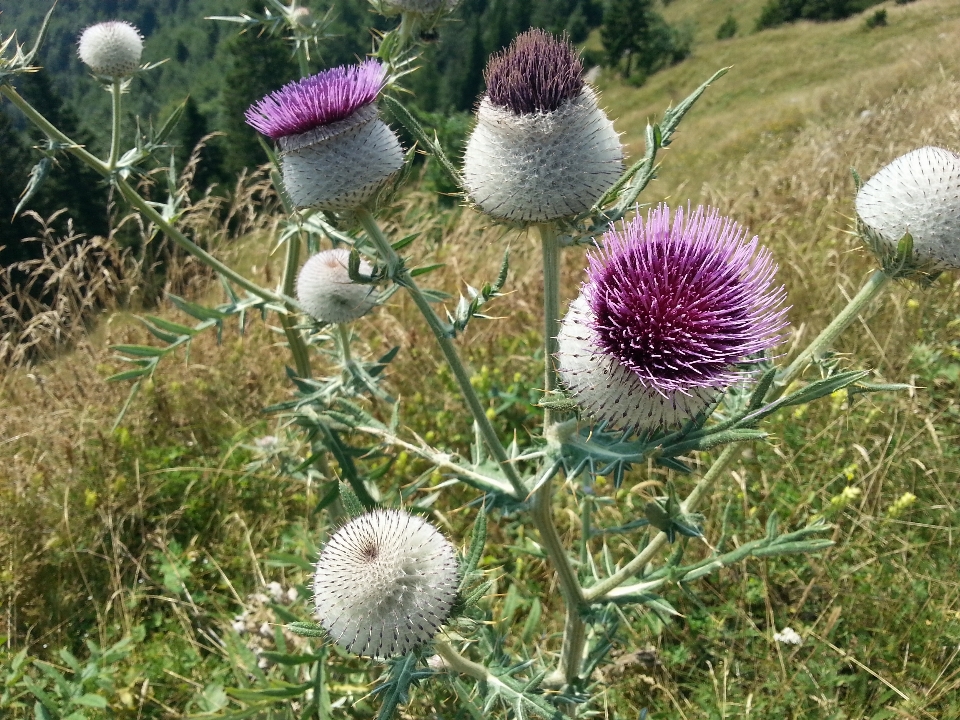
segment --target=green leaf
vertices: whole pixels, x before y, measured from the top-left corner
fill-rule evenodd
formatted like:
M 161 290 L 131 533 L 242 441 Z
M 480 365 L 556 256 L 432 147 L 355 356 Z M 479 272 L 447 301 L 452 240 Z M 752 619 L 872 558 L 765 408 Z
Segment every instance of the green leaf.
M 131 380 L 141 378 L 151 373 L 154 367 L 143 367 L 140 368 L 124 371 L 108 377 L 105 381 L 110 382 L 118 382 Z
M 409 245 L 413 242 L 419 237 L 420 233 L 414 233 L 395 242 L 391 246 L 394 251 L 398 251 L 404 248 Z
M 108 703 L 105 698 L 97 694 L 88 693 L 74 699 L 71 701 L 75 704 L 98 709 L 104 709 L 108 707 Z
M 188 100 L 186 99 L 176 107 L 168 116 L 160 128 L 155 135 L 153 140 L 157 143 L 164 143 L 181 118 L 185 110 Z
M 315 569 L 312 563 L 300 556 L 286 553 L 275 553 L 267 553 L 267 566 L 280 567 L 298 567 L 308 572 L 311 572 Z
M 274 663 L 284 665 L 301 665 L 316 662 L 321 656 L 309 654 L 291 654 L 268 651 L 263 651 L 261 655 Z
M 148 315 L 140 321 L 144 320 L 157 327 L 177 335 L 187 335 L 192 336 L 196 334 L 197 330 L 175 322 L 173 322 L 156 316 Z
M 225 313 L 198 305 L 168 293 L 168 297 L 175 306 L 183 312 L 201 321 L 210 320 L 220 321 L 227 317 Z
M 323 627 L 316 623 L 310 622 L 297 621 L 288 623 L 286 626 L 290 631 L 302 637 L 321 638 L 327 635 L 326 631 Z
M 135 357 L 160 357 L 166 353 L 166 349 L 143 345 L 111 345 L 111 350 Z
M 460 588 L 462 591 L 465 585 L 469 581 L 469 576 L 475 572 L 482 556 L 486 539 L 487 525 L 487 520 L 485 508 L 481 508 L 474 523 L 470 546 L 462 568 Z
M 365 510 L 358 497 L 350 485 L 341 481 L 339 487 L 340 498 L 346 513 L 350 518 L 355 518 L 364 514 Z
M 27 184 L 13 213 L 13 218 L 17 217 L 23 208 L 25 208 L 29 202 L 40 188 L 50 171 L 53 161 L 51 157 L 43 156 L 40 160 L 30 171 Z
M 411 277 L 415 277 L 426 274 L 440 268 L 444 267 L 446 263 L 438 263 L 423 267 L 414 269 L 409 272 Z
M 542 615 L 542 607 L 538 598 L 534 598 L 522 631 L 521 638 L 522 642 L 526 645 L 531 643 L 535 636 L 539 634 L 541 630 L 540 623 Z
M 275 680 L 275 686 L 263 689 L 255 690 L 240 688 L 227 688 L 226 691 L 230 696 L 235 698 L 244 702 L 254 702 L 272 699 L 286 699 L 300 697 L 313 686 L 310 682 L 295 685 L 291 685 L 286 683 L 277 683 Z
M 409 687 L 413 679 L 413 673 L 416 663 L 416 656 L 413 652 L 393 662 L 390 671 L 389 678 L 381 690 L 384 694 L 384 699 L 376 720 L 388 720 L 393 717 L 399 705 L 408 701 L 408 695 Z

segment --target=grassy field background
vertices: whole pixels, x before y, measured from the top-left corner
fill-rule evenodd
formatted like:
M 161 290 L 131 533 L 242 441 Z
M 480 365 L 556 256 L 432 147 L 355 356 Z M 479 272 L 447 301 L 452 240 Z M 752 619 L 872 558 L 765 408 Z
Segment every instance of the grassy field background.
M 960 718 L 960 577 L 953 537 L 960 529 L 960 277 L 943 276 L 927 291 L 898 285 L 870 308 L 839 342 L 840 359 L 846 366 L 875 368 L 878 381 L 914 383 L 915 391 L 849 400 L 843 397 L 773 419 L 771 442 L 747 448 L 715 492 L 706 535 L 716 538 L 725 506 L 738 543 L 758 535 L 773 510 L 792 528 L 820 514 L 834 523 L 835 548 L 809 560 L 748 561 L 692 588 L 666 593 L 684 616 L 666 625 L 651 613 L 627 610 L 615 662 L 594 677 L 605 687 L 600 717 L 632 719 L 645 707 L 653 718 L 937 718 Z M 303 588 L 304 572 L 270 563 L 269 552 L 307 555 L 323 521 L 309 516 L 317 489 L 249 463 L 258 457 L 254 439 L 279 432 L 261 408 L 288 396 L 279 334 L 255 320 L 243 337 L 230 329 L 219 348 L 209 336 L 196 339 L 188 359 L 169 360 L 133 405 L 119 431 L 109 431 L 128 388 L 103 380 L 119 369 L 109 344 L 150 341 L 131 314 L 107 314 L 74 349 L 33 368 L 7 371 L 0 382 L 0 637 L 0 673 L 20 647 L 59 665 L 58 647 L 85 654 L 84 638 L 104 645 L 131 634 L 140 639 L 114 673 L 107 717 L 177 717 L 204 709 L 201 699 L 236 681 L 210 632 L 226 635 L 232 618 L 268 580 Z M 610 74 L 598 78 L 603 100 L 634 157 L 643 153 L 643 126 L 721 67 L 733 66 L 687 117 L 642 202 L 712 203 L 748 226 L 775 250 L 792 307 L 790 351 L 819 331 L 875 266 L 851 234 L 853 165 L 865 178 L 901 153 L 923 144 L 960 148 L 960 4 L 945 0 L 886 5 L 889 26 L 865 30 L 863 16 L 832 24 L 801 23 L 752 34 L 762 0 L 675 0 L 662 10 L 670 21 L 696 23 L 694 55 L 634 89 Z M 435 282 L 448 290 L 492 279 L 506 243 L 512 247 L 511 293 L 495 305 L 496 321 L 474 325 L 462 343 L 482 393 L 506 386 L 522 397 L 539 383 L 538 258 L 534 237 L 493 228 L 469 209 L 439 210 L 431 199 L 413 192 L 389 210 L 387 228 L 399 234 L 422 230 L 416 259 L 448 263 Z M 454 450 L 466 441 L 469 429 L 426 330 L 409 303 L 396 294 L 383 312 L 358 324 L 359 350 L 371 354 L 402 344 L 388 383 L 404 400 L 403 423 L 422 435 L 446 427 Z M 499 578 L 494 607 L 501 614 L 511 593 L 521 599 L 502 622 L 522 627 L 536 596 L 545 604 L 543 647 L 558 650 L 559 608 L 552 576 L 529 550 L 525 527 L 507 516 L 497 521 L 483 566 Z M 256 232 L 217 250 L 266 283 L 278 277 L 268 221 Z M 601 484 L 598 493 L 616 498 L 602 519 L 610 525 L 635 519 L 648 497 L 643 481 L 668 475 L 653 467 L 632 474 L 620 490 Z M 457 717 L 446 687 L 429 682 L 415 691 L 405 713 L 410 718 Z M 370 717 L 377 704 L 364 698 L 378 673 L 357 662 L 341 716 Z M 472 514 L 451 498 L 437 519 L 461 539 Z M 573 297 L 582 278 L 583 255 L 573 250 L 565 256 L 566 300 Z M 531 409 L 519 402 L 496 417 L 504 435 L 531 419 Z M 571 546 L 580 530 L 567 492 L 561 492 L 558 513 Z M 401 458 L 386 481 L 406 482 L 424 469 Z M 737 37 L 717 42 L 715 29 L 731 11 L 741 26 Z M 778 644 L 772 634 L 788 625 L 805 637 L 799 647 Z M 196 291 L 196 298 L 217 303 L 221 290 L 214 285 Z M 632 553 L 626 538 L 610 545 L 615 558 Z M 184 321 L 165 304 L 161 316 Z

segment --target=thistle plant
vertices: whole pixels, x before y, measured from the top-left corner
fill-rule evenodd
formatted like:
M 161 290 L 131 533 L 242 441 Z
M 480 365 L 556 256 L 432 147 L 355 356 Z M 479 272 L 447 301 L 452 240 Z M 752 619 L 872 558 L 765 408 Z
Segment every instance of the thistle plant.
M 856 201 L 859 233 L 878 254 L 881 267 L 822 333 L 781 368 L 789 299 L 777 279 L 775 254 L 719 208 L 639 208 L 637 198 L 656 175 L 658 150 L 669 145 L 679 123 L 722 70 L 648 128 L 646 155 L 625 170 L 620 138 L 583 76 L 580 58 L 570 42 L 533 29 L 492 59 L 461 168 L 403 106 L 403 79 L 418 51 L 411 23 L 442 19 L 453 3 L 382 1 L 374 6 L 402 17 L 399 25 L 379 39 L 373 59 L 310 75 L 301 7 L 270 2 L 262 17 L 225 18 L 250 28 L 287 29 L 304 76 L 251 106 L 246 120 L 275 143 L 275 182 L 291 216 L 278 235 L 288 252 L 279 289 L 265 289 L 204 251 L 127 182 L 165 141 L 168 125 L 127 153 L 100 160 L 62 134 L 14 91 L 9 78 L 31 70 L 34 54 L 5 41 L 0 67 L 0 91 L 57 145 L 98 170 L 146 220 L 221 275 L 228 303 L 211 309 L 171 296 L 171 302 L 199 322 L 192 327 L 148 317 L 144 325 L 163 344 L 117 347 L 134 367 L 114 377 L 138 387 L 165 358 L 208 327 L 222 332 L 226 319 L 255 310 L 279 317 L 291 356 L 293 396 L 267 409 L 304 436 L 305 455 L 285 470 L 322 486 L 314 564 L 312 610 L 303 618 L 284 608 L 286 628 L 308 639 L 310 652 L 272 655 L 286 675 L 262 676 L 224 713 L 295 712 L 298 717 L 328 717 L 333 682 L 365 662 L 384 671 L 375 692 L 383 699 L 380 718 L 392 717 L 415 682 L 445 683 L 466 715 L 514 717 L 592 716 L 599 693 L 591 671 L 609 658 L 624 605 L 669 617 L 678 614 L 667 594 L 747 558 L 812 553 L 831 546 L 824 520 L 782 532 L 776 515 L 769 516 L 765 533 L 728 550 L 700 509 L 722 482 L 744 443 L 765 441 L 764 421 L 785 408 L 810 403 L 840 390 L 870 392 L 869 371 L 820 362 L 823 355 L 863 308 L 893 279 L 922 279 L 958 266 L 958 158 L 945 150 L 924 149 L 897 160 L 860 188 Z M 528 427 L 530 448 L 503 442 L 472 382 L 457 343 L 509 283 L 506 258 L 498 277 L 442 315 L 435 308 L 450 297 L 419 285 L 415 236 L 388 237 L 376 218 L 393 191 L 402 192 L 413 158 L 378 112 L 378 101 L 452 175 L 467 201 L 494 222 L 538 233 L 541 242 L 543 289 L 543 379 L 540 427 Z M 360 319 L 394 291 L 408 294 L 435 339 L 469 413 L 475 439 L 468 449 L 402 431 L 403 406 L 390 394 L 384 371 L 398 351 L 370 360 L 358 357 L 344 323 Z M 479 569 L 481 557 L 503 558 L 502 549 L 486 541 L 486 523 L 504 513 L 529 523 L 560 597 L 536 599 L 550 628 L 563 626 L 562 642 L 518 650 L 491 609 L 495 572 Z M 610 477 L 616 486 L 651 463 L 675 472 L 629 525 L 609 531 L 630 536 L 629 551 L 596 546 L 598 479 Z M 432 521 L 447 523 L 443 513 L 415 506 L 383 469 L 405 452 L 430 468 L 414 485 L 419 488 L 440 473 L 436 503 L 455 485 L 473 516 L 471 540 L 447 539 Z M 560 254 L 580 245 L 590 245 L 579 293 L 562 315 Z M 580 513 L 578 548 L 567 546 L 552 513 L 560 492 L 569 492 Z M 110 55 L 113 65 L 88 63 L 117 90 L 129 67 Z M 315 378 L 312 369 L 320 357 L 334 372 Z M 335 352 L 329 352 L 326 325 L 336 325 Z M 695 453 L 713 462 L 696 477 Z M 331 246 L 302 259 L 303 246 Z

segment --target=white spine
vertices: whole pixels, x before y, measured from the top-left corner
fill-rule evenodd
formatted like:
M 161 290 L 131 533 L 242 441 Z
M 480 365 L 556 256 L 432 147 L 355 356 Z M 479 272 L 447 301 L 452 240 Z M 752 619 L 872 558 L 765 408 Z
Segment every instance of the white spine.
M 543 222 L 575 215 L 589 209 L 619 177 L 623 168 L 623 149 L 612 123 L 598 106 L 596 93 L 586 86 L 578 96 L 552 112 L 517 115 L 510 110 L 496 106 L 485 96 L 477 113 L 477 125 L 470 137 L 465 151 L 464 180 L 470 198 L 484 212 L 496 218 L 519 222 Z

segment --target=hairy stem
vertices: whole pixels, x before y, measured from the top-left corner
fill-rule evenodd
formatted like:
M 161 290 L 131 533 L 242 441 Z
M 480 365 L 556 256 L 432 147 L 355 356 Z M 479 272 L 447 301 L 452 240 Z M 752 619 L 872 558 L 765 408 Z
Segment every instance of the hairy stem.
M 612 591 L 645 567 L 659 550 L 667 541 L 666 533 L 660 532 L 651 539 L 643 550 L 616 573 L 583 591 L 586 602 L 595 603 L 602 602 Z M 710 491 L 735 455 L 739 447 L 735 442 L 727 445 L 681 505 L 682 512 L 692 512 Z M 622 588 L 618 593 L 625 593 L 628 588 Z
M 346 366 L 352 361 L 351 350 L 351 336 L 348 325 L 344 323 L 337 323 L 338 343 L 338 349 L 340 353 L 342 363 Z
M 265 300 L 282 304 L 291 309 L 300 310 L 299 305 L 289 298 L 268 290 L 245 278 L 202 249 L 169 223 L 123 179 L 117 178 L 116 183 L 125 199 L 150 221 L 157 225 L 172 241 L 232 282 Z
M 107 175 L 109 171 L 104 163 L 73 141 L 52 124 L 9 85 L 0 85 L 0 94 L 8 99 L 37 127 L 49 138 L 64 146 L 66 150 L 102 175 Z
M 860 290 L 830 323 L 791 363 L 777 378 L 767 397 L 767 402 L 779 398 L 791 382 L 802 374 L 813 358 L 821 353 L 832 344 L 857 317 L 863 309 L 885 289 L 891 280 L 890 276 L 878 268 L 870 277 Z
M 516 469 L 509 459 L 470 381 L 470 377 L 459 356 L 451 337 L 449 328 L 440 320 L 381 230 L 375 219 L 367 208 L 361 208 L 357 212 L 360 221 L 382 258 L 387 264 L 390 275 L 397 284 L 404 287 L 427 322 L 439 345 L 489 450 L 498 463 L 514 490 L 514 494 L 521 499 L 526 495 L 526 489 Z
M 479 680 L 485 680 L 491 675 L 486 667 L 470 660 L 466 658 L 453 648 L 447 641 L 438 639 L 434 641 L 433 647 L 437 654 L 443 659 L 450 670 L 473 677 Z
M 236 284 L 262 299 L 285 305 L 290 309 L 299 310 L 299 305 L 290 298 L 278 294 L 261 287 L 240 275 L 195 244 L 167 221 L 123 179 L 117 178 L 115 182 L 122 195 L 148 219 L 155 224 L 175 243 Z M 64 146 L 63 148 L 105 177 L 111 174 L 108 166 L 69 138 L 45 118 L 11 87 L 7 85 L 0 85 L 0 94 L 10 100 L 37 127 L 51 139 Z
M 554 362 L 554 358 L 557 351 L 557 338 L 560 328 L 560 263 L 561 249 L 557 239 L 556 228 L 551 224 L 539 224 L 538 228 L 541 240 L 543 259 L 544 289 L 544 394 L 550 394 L 557 387 L 557 375 Z M 544 412 L 544 431 L 554 422 L 554 412 L 548 408 Z
M 119 156 L 121 125 L 121 106 L 122 90 L 120 78 L 115 78 L 111 84 L 112 108 L 112 130 L 110 152 L 108 163 L 108 170 L 113 171 L 116 167 Z
M 296 327 L 296 320 L 291 316 L 280 315 L 280 322 L 286 336 L 298 375 L 302 378 L 309 379 L 312 374 L 308 349 L 300 332 Z M 295 283 L 300 261 L 301 238 L 299 233 L 294 233 L 287 240 L 287 248 L 282 285 L 282 293 L 289 297 L 293 296 L 295 291 Z

